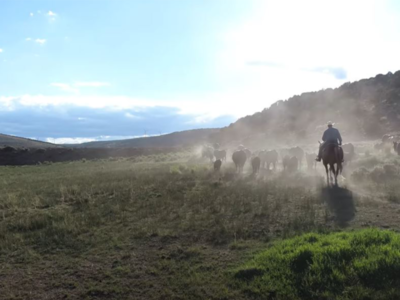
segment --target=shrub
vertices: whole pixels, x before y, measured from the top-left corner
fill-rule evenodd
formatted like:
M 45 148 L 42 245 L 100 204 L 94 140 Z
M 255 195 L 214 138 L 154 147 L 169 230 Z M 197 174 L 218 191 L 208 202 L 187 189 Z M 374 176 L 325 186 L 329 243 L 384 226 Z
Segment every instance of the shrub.
M 257 299 L 368 299 L 390 299 L 398 299 L 400 292 L 399 286 L 400 280 L 400 235 L 395 232 L 371 229 L 356 232 L 336 233 L 326 235 L 311 233 L 277 243 L 257 256 L 249 262 L 235 271 L 234 276 L 234 281 L 237 287 Z

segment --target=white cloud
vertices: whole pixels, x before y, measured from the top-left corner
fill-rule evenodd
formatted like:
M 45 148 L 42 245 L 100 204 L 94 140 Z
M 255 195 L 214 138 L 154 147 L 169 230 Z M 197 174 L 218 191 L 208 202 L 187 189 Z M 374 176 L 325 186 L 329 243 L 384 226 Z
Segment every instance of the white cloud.
M 52 138 L 50 137 L 45 139 L 46 142 L 57 144 L 79 144 L 89 142 L 96 141 L 96 138 L 83 138 L 79 137 L 75 138 Z
M 63 91 L 67 92 L 78 93 L 79 91 L 79 90 L 68 84 L 62 83 L 52 83 L 51 86 L 57 87 Z
M 76 82 L 74 85 L 78 87 L 98 87 L 109 86 L 111 85 L 107 82 Z
M 96 137 L 75 137 L 73 138 L 69 137 L 55 138 L 49 137 L 44 140 L 47 142 L 58 144 L 78 144 L 95 141 L 107 141 L 118 140 L 129 139 L 143 137 L 145 136 L 100 136 Z
M 32 39 L 29 37 L 24 40 L 28 41 L 31 41 Z
M 2 51 L 4 50 L 0 48 L 0 53 L 4 52 Z
M 138 98 L 123 96 L 84 96 L 79 94 L 77 89 L 70 85 L 62 83 L 53 83 L 52 86 L 56 87 L 65 92 L 76 93 L 72 96 L 61 96 L 25 95 L 18 97 L 0 97 L 0 109 L 13 110 L 22 106 L 31 107 L 64 106 L 64 105 L 96 109 L 117 110 L 128 110 L 124 117 L 135 119 L 140 119 L 140 113 L 154 107 L 163 107 L 175 109 L 178 114 L 196 116 L 195 123 L 203 123 L 214 119 L 223 115 L 229 115 L 238 117 L 255 112 L 264 108 L 262 104 L 255 105 L 251 102 L 246 102 L 250 95 L 218 94 L 213 95 L 206 98 L 185 98 L 174 100 L 163 99 L 159 100 L 144 98 Z M 232 105 L 232 103 L 246 103 L 245 107 L 237 105 Z
M 35 42 L 41 45 L 44 45 L 46 43 L 46 39 L 41 39 L 37 38 L 39 39 L 35 39 Z
M 32 18 L 34 14 L 31 12 L 30 15 Z
M 49 22 L 53 22 L 55 21 L 57 16 L 58 16 L 57 14 L 51 11 L 50 11 L 46 14 L 49 19 Z
M 125 116 L 128 118 L 133 119 L 141 119 L 141 117 L 134 115 L 128 112 L 126 114 L 125 112 Z

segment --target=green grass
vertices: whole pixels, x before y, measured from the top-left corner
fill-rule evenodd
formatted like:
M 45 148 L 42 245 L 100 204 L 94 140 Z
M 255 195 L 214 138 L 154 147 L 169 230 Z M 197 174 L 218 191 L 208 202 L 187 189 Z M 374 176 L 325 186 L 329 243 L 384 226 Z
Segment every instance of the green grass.
M 136 157 L 124 159 L 90 160 L 17 167 L 0 167 L 0 299 L 222 299 L 245 299 L 251 297 L 241 289 L 233 288 L 231 270 L 236 269 L 272 242 L 310 232 L 326 232 L 340 230 L 345 226 L 352 228 L 387 225 L 394 228 L 398 225 L 398 203 L 395 199 L 400 191 L 393 185 L 392 196 L 379 203 L 371 199 L 365 201 L 345 188 L 336 190 L 322 189 L 324 178 L 318 175 L 301 172 L 294 174 L 273 173 L 265 176 L 235 175 L 231 162 L 224 163 L 221 173 L 214 173 L 211 165 L 188 153 L 178 153 Z
M 271 247 L 261 253 L 237 270 L 234 274 L 236 286 L 245 293 L 257 299 L 324 299 L 400 299 L 400 235 L 393 232 L 370 229 L 357 232 L 348 232 L 328 234 L 321 234 L 311 233 L 276 243 Z

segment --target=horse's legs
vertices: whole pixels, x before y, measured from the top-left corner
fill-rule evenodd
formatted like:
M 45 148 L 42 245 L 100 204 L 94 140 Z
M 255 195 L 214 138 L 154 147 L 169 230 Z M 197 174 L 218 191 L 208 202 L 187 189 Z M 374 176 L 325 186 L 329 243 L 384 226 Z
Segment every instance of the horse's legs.
M 326 170 L 327 184 L 329 187 L 329 179 L 328 168 L 327 164 L 324 164 Z
M 335 169 L 334 164 L 330 164 L 330 176 L 331 184 L 335 176 L 335 184 L 337 184 L 336 179 L 335 173 Z
M 339 171 L 339 166 L 338 163 L 334 174 L 335 176 L 335 184 L 337 187 L 338 184 L 337 179 Z

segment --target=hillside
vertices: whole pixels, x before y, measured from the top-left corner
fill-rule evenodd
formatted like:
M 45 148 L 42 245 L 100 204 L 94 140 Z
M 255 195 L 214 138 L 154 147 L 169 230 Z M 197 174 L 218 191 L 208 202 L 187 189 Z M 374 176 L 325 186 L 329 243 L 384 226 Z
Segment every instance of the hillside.
M 25 138 L 14 136 L 2 134 L 0 134 L 0 147 L 5 146 L 9 146 L 17 148 L 47 148 L 60 147 L 60 146 L 54 144 L 36 140 Z
M 345 141 L 380 138 L 385 133 L 398 131 L 400 127 L 400 70 L 395 73 L 381 74 L 371 78 L 344 84 L 338 88 L 321 90 L 316 92 L 310 92 L 294 96 L 285 101 L 280 100 L 261 112 L 240 119 L 229 126 L 212 135 L 212 140 L 225 143 L 236 141 L 250 142 L 256 140 L 266 142 L 274 142 L 290 144 L 305 142 L 311 142 L 315 143 L 320 139 L 327 120 L 333 120 L 341 131 Z
M 208 141 L 209 134 L 217 133 L 220 129 L 197 129 L 195 130 L 191 130 L 176 132 L 169 134 L 157 136 L 129 139 L 124 140 L 106 141 L 91 142 L 73 145 L 67 145 L 74 147 L 97 148 L 129 148 L 133 147 L 138 148 L 166 147 L 182 147 L 194 145 L 198 145 Z

